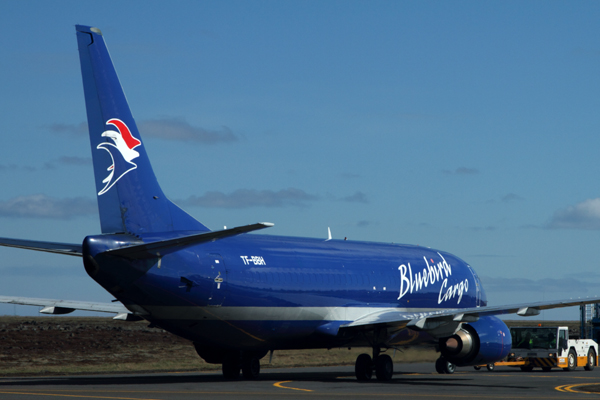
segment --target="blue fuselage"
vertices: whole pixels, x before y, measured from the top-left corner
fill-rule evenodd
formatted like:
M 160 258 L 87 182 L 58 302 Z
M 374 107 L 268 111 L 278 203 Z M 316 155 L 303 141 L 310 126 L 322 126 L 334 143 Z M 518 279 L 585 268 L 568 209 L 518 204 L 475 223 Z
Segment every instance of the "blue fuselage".
M 264 349 L 327 347 L 364 344 L 365 339 L 358 337 L 338 337 L 327 329 L 357 320 L 369 314 L 387 309 L 408 313 L 454 308 L 466 308 L 486 305 L 486 298 L 478 278 L 469 265 L 451 254 L 417 246 L 256 235 L 243 235 L 189 247 L 158 257 L 136 260 L 104 256 L 102 252 L 114 246 L 114 235 L 89 237 L 84 243 L 84 257 L 93 256 L 98 267 L 89 274 L 124 304 L 158 326 L 194 341 L 216 346 Z M 429 338 L 404 328 L 404 333 L 395 330 L 392 338 L 396 343 L 413 344 Z

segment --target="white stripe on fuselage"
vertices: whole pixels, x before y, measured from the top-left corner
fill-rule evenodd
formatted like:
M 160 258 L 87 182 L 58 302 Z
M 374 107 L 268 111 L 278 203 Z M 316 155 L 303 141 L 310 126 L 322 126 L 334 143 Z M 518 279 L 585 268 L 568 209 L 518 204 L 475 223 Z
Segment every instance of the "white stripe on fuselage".
M 316 320 L 331 321 L 354 321 L 375 313 L 387 312 L 397 312 L 400 319 L 410 320 L 423 313 L 430 313 L 444 310 L 439 308 L 400 308 L 378 307 L 239 307 L 191 306 L 187 307 L 177 306 L 141 306 L 151 314 L 153 319 L 166 320 L 215 320 L 238 321 L 312 321 Z

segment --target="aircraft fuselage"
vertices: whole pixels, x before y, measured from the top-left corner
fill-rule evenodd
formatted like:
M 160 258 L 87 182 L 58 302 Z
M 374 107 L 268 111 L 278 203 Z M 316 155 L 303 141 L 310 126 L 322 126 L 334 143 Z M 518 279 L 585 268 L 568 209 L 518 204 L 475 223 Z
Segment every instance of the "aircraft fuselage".
M 188 247 L 165 255 L 134 260 L 104 255 L 102 251 L 115 247 L 115 238 L 122 238 L 122 245 L 127 243 L 127 234 L 88 237 L 84 243 L 84 259 L 93 256 L 98 268 L 87 268 L 90 275 L 130 309 L 135 309 L 148 320 L 163 328 L 193 341 L 226 348 L 249 349 L 280 349 L 330 347 L 341 345 L 365 345 L 370 339 L 360 336 L 336 336 L 338 327 L 380 310 L 393 309 L 405 313 L 416 313 L 449 308 L 467 308 L 486 305 L 486 298 L 478 278 L 469 265 L 451 254 L 418 246 L 257 235 L 244 235 Z M 387 343 L 415 344 L 432 337 L 414 331 L 401 333 L 397 329 L 385 332 Z

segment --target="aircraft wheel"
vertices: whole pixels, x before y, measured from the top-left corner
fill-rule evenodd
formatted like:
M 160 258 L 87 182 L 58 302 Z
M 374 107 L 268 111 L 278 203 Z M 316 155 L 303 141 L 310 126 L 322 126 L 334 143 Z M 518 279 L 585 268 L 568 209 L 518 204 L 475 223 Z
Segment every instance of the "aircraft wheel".
M 357 380 L 362 381 L 367 381 L 371 379 L 372 375 L 373 368 L 372 361 L 371 357 L 367 354 L 362 354 L 358 355 L 355 365 L 355 373 Z
M 251 356 L 242 360 L 242 367 L 241 365 L 243 377 L 246 379 L 255 379 L 259 376 L 260 370 L 260 362 L 258 358 Z
M 587 362 L 584 368 L 587 371 L 591 371 L 594 369 L 596 362 L 596 357 L 595 350 L 591 347 L 588 352 L 587 358 Z
M 566 368 L 562 368 L 566 371 L 572 371 L 576 369 L 577 365 L 577 357 L 575 352 L 574 349 L 570 349 L 568 355 L 567 359 L 568 365 Z
M 448 361 L 445 358 L 441 357 L 436 360 L 435 366 L 436 370 L 439 374 L 452 374 L 455 372 L 456 366 L 452 363 Z
M 495 364 L 491 363 L 490 363 L 486 365 L 487 370 L 491 372 L 492 370 L 493 372 L 495 368 Z
M 223 361 L 222 365 L 222 369 L 223 375 L 225 379 L 232 380 L 239 379 L 240 371 L 240 366 L 239 357 L 236 353 L 232 355 L 227 355 Z
M 392 358 L 388 355 L 384 354 L 378 356 L 375 360 L 375 369 L 377 380 L 382 381 L 388 381 L 392 379 L 393 373 L 393 363 Z

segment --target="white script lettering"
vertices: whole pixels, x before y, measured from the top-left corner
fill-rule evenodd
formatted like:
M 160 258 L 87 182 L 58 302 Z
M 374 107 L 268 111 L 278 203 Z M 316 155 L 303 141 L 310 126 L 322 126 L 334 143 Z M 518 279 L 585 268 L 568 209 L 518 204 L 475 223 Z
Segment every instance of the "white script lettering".
M 438 299 L 438 304 L 442 304 L 442 301 L 446 301 L 451 299 L 457 295 L 458 295 L 457 305 L 459 304 L 462 298 L 464 292 L 468 291 L 468 280 L 466 279 L 452 286 L 448 287 L 444 295 L 442 297 L 442 293 L 447 285 L 447 279 L 445 279 L 440 288 Z
M 438 253 L 442 261 L 435 263 L 431 258 L 431 262 L 424 256 L 425 268 L 413 274 L 412 268 L 410 263 L 400 265 L 398 268 L 400 275 L 400 287 L 398 301 L 408 293 L 415 293 L 429 286 L 442 281 L 438 298 L 438 304 L 458 296 L 457 305 L 461 301 L 463 293 L 468 290 L 468 279 L 447 288 L 444 294 L 444 290 L 448 284 L 448 277 L 452 275 L 452 269 L 450 264 L 448 264 L 442 255 Z

